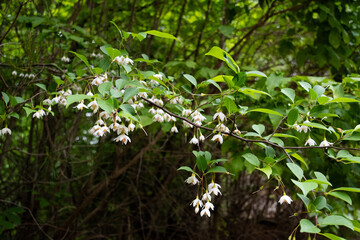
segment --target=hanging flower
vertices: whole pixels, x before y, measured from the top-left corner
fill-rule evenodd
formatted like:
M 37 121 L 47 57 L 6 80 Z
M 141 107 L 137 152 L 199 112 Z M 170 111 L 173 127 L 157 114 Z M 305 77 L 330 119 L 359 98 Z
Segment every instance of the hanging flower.
M 174 126 L 171 128 L 171 132 L 174 133 L 178 133 L 178 130 L 176 126 Z
M 280 198 L 279 203 L 281 204 L 286 203 L 291 204 L 292 201 L 294 201 L 290 198 L 292 197 L 287 196 L 284 192 L 284 195 Z
M 305 147 L 307 145 L 311 146 L 315 146 L 316 144 L 315 140 L 313 140 L 313 139 L 309 137 L 307 141 L 305 143 Z
M 198 145 L 199 144 L 199 140 L 194 136 L 193 137 L 190 141 L 189 143 L 191 144 Z
M 114 139 L 113 140 L 117 142 L 119 142 L 119 141 L 126 145 L 128 142 L 131 142 L 131 140 L 127 135 L 123 134 L 120 135 Z
M 213 117 L 213 120 L 217 120 L 215 119 L 222 121 L 220 122 L 226 121 L 226 117 L 225 114 L 220 111 L 216 113 L 215 113 Z
M 12 132 L 11 131 L 9 128 L 6 127 L 2 129 L 1 128 L 0 132 L 2 135 L 6 135 L 7 134 L 11 135 Z
M 190 177 L 185 180 L 185 182 L 189 184 L 196 185 L 199 181 L 196 177 L 194 173 L 190 176 Z
M 322 147 L 327 147 L 332 145 L 332 143 L 328 142 L 325 137 L 324 139 L 320 144 L 319 146 Z
M 214 194 L 216 197 L 219 193 L 221 196 L 221 193 L 219 189 L 220 187 L 221 189 L 221 186 L 213 181 L 208 185 L 208 188 L 209 194 L 214 193 Z
M 223 143 L 223 136 L 222 138 L 221 134 L 216 134 L 218 135 L 214 135 L 212 139 L 212 141 L 215 141 L 221 144 Z

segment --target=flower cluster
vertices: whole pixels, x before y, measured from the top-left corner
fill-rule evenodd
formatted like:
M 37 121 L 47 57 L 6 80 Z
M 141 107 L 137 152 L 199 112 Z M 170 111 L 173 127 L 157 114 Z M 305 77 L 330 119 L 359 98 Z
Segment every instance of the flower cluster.
M 195 214 L 199 213 L 200 209 L 201 207 L 202 209 L 199 215 L 203 216 L 205 215 L 209 217 L 211 216 L 210 210 L 214 211 L 214 205 L 211 203 L 212 197 L 211 195 L 213 194 L 216 196 L 221 195 L 221 191 L 220 190 L 221 186 L 213 181 L 210 183 L 202 196 L 201 200 L 199 199 L 199 195 L 196 196 L 196 200 L 195 198 L 190 205 L 192 205 L 195 209 Z M 194 173 L 184 181 L 189 184 L 195 185 L 199 183 L 199 180 L 197 179 L 195 174 Z

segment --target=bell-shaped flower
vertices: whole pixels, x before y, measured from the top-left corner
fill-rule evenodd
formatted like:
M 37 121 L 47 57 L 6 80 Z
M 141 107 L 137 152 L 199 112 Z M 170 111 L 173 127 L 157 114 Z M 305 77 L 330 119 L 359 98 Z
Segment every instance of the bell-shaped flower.
M 227 120 L 226 119 L 226 118 L 225 114 L 221 112 L 218 112 L 214 114 L 213 119 L 213 120 L 217 120 L 216 119 L 222 122 Z
M 127 135 L 123 134 L 120 135 L 113 140 L 117 142 L 123 142 L 121 143 L 126 145 L 128 142 L 131 142 L 131 140 Z
M 11 131 L 9 128 L 6 127 L 2 129 L 1 128 L 0 132 L 2 135 L 6 135 L 7 134 L 11 135 L 12 132 Z
M 214 135 L 212 139 L 210 140 L 215 141 L 221 144 L 223 143 L 223 136 L 222 138 L 221 134 L 218 134 Z
M 313 140 L 310 136 L 306 142 L 305 143 L 305 147 L 307 145 L 311 146 L 315 146 L 316 144 L 315 140 Z
M 280 198 L 279 203 L 281 204 L 285 203 L 292 204 L 290 203 L 294 200 L 290 199 L 292 198 L 290 197 L 285 194 Z
M 208 186 L 208 188 L 209 194 L 214 193 L 214 194 L 216 197 L 219 193 L 221 196 L 221 193 L 219 189 L 220 188 L 222 187 L 219 184 L 215 183 L 212 181 Z
M 322 147 L 327 147 L 332 145 L 332 143 L 327 141 L 325 137 L 324 139 L 320 144 L 319 146 Z
M 199 140 L 194 136 L 193 137 L 190 141 L 189 143 L 191 144 L 198 145 L 199 144 Z
M 185 180 L 185 182 L 189 184 L 196 185 L 199 181 L 196 177 L 194 173 L 190 176 L 190 177 Z

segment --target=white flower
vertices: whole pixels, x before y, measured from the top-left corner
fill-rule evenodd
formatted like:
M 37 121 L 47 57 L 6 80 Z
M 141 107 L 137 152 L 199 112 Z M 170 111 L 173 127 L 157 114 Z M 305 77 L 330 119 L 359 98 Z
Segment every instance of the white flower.
M 170 102 L 169 100 L 170 104 L 177 104 L 177 97 L 170 99 Z
M 205 208 L 209 209 L 214 210 L 214 206 L 211 202 L 207 201 L 206 205 L 205 203 Z
M 186 183 L 190 184 L 195 185 L 199 182 L 194 173 L 193 173 L 190 177 L 185 180 Z
M 183 122 L 184 126 L 189 128 L 193 128 L 193 125 L 183 120 Z
M 95 135 L 95 131 L 96 133 L 101 127 L 99 125 L 95 125 L 88 131 L 92 134 Z
M 98 111 L 99 107 L 96 100 L 95 100 L 91 102 L 87 105 L 87 107 L 92 109 L 94 114 L 95 113 Z
M 214 141 L 215 141 L 221 144 L 223 143 L 223 137 L 219 134 L 216 135 L 215 134 L 211 140 Z
M 90 57 L 96 57 L 96 55 L 93 51 L 93 53 L 91 53 Z
M 171 120 L 171 116 L 167 113 L 165 113 L 163 117 L 164 117 L 165 120 L 169 122 Z
M 178 133 L 178 130 L 176 126 L 174 126 L 171 128 L 171 132 L 174 133 Z
M 211 214 L 210 213 L 210 212 L 208 208 L 203 208 L 203 209 L 200 214 L 202 217 L 204 214 L 207 215 L 209 218 Z
M 10 136 L 12 132 L 11 131 L 9 128 L 5 127 L 6 128 L 1 129 L 1 134 L 4 135 L 9 134 Z
M 24 77 L 24 73 L 20 73 L 19 76 L 20 77 Z
M 14 70 L 12 73 L 13 76 L 17 76 L 17 72 Z
M 91 96 L 93 96 L 92 92 L 89 91 L 86 95 Z
M 294 200 L 290 199 L 292 198 L 290 197 L 285 194 L 280 198 L 279 203 L 282 204 L 285 202 L 285 203 L 292 204 L 290 203 Z
M 101 119 L 102 118 L 106 119 L 110 118 L 110 116 L 106 111 L 102 111 L 99 115 Z
M 154 99 L 154 103 L 160 106 L 163 106 L 163 101 L 160 99 Z
M 157 109 L 156 111 L 156 115 L 157 114 L 163 115 L 164 113 L 165 112 L 161 109 Z
M 202 207 L 203 206 L 203 202 L 198 198 L 198 195 L 195 200 L 194 199 L 190 205 L 192 205 L 194 207 Z
M 153 108 L 151 108 L 151 110 L 150 108 L 148 112 L 152 114 L 156 114 L 156 110 Z
M 49 99 L 45 99 L 44 101 L 43 99 L 43 104 L 50 105 L 52 105 L 52 101 Z
M 33 114 L 33 118 L 35 118 L 35 117 L 39 119 L 40 119 L 45 115 L 45 111 L 41 109 L 39 110 Z
M 84 104 L 83 99 L 78 105 L 73 108 L 76 108 L 81 111 L 85 108 L 89 108 Z
M 62 96 L 58 96 L 56 97 L 51 100 L 53 104 L 54 103 L 59 103 L 62 98 L 60 97 Z
M 115 123 L 110 124 L 109 128 L 113 130 L 114 131 L 116 131 L 119 127 L 120 126 L 117 122 L 113 122 Z
M 202 199 L 204 201 L 211 201 L 211 196 L 208 192 L 207 190 L 206 193 L 203 194 Z
M 190 115 L 192 111 L 191 109 L 183 109 L 182 114 L 182 115 L 186 117 L 190 116 Z
M 325 139 L 327 138 L 324 138 L 324 139 L 320 144 L 319 146 L 321 147 L 325 147 L 330 146 L 333 144 L 329 142 Z
M 316 144 L 316 142 L 312 139 L 309 137 L 307 141 L 305 143 L 305 147 L 307 145 L 311 146 L 315 146 Z
M 156 79 L 162 80 L 162 76 L 163 77 L 160 73 L 153 75 L 153 77 L 158 78 Z
M 102 126 L 104 127 L 101 127 L 100 131 L 102 131 L 105 135 L 106 132 L 110 132 L 109 128 L 106 126 Z
M 199 141 L 194 135 L 192 139 L 191 139 L 189 143 L 192 144 L 196 145 L 199 144 Z
M 33 74 L 29 74 L 29 76 L 27 77 L 31 78 L 35 78 L 35 75 Z
M 61 58 L 61 61 L 66 62 L 70 62 L 70 59 L 68 57 L 64 56 Z
M 101 119 L 98 120 L 94 123 L 100 125 L 105 125 L 104 121 Z
M 220 188 L 222 187 L 219 184 L 212 182 L 208 185 L 208 188 L 209 194 L 214 193 L 214 194 L 216 197 L 219 193 L 221 196 L 221 193 L 219 189 Z
M 124 125 L 122 124 L 118 126 L 117 133 L 118 135 L 122 134 L 126 134 L 127 135 L 129 131 L 129 129 Z
M 115 137 L 114 141 L 119 142 L 119 141 L 126 145 L 128 142 L 131 142 L 131 140 L 127 135 L 123 134 L 119 135 L 116 139 Z
M 126 57 L 126 58 L 122 56 L 116 56 L 114 60 L 117 64 L 125 66 L 124 65 L 132 64 L 131 65 L 133 64 L 133 60 L 129 59 L 131 58 Z
M 139 92 L 138 95 L 140 97 L 147 98 L 148 97 L 146 92 Z
M 199 137 L 199 141 L 204 142 L 205 141 L 205 137 L 202 135 Z
M 60 105 L 61 104 L 65 106 L 67 105 L 67 100 L 64 98 L 63 97 L 60 101 Z
M 163 115 L 162 117 L 160 114 L 156 114 L 153 119 L 155 122 L 160 122 L 160 123 L 164 121 Z
M 135 128 L 135 125 L 131 122 L 128 126 L 129 131 L 133 132 Z
M 218 112 L 214 114 L 213 119 L 214 120 L 218 119 L 219 120 L 222 122 L 225 120 L 226 122 L 226 117 L 222 112 Z

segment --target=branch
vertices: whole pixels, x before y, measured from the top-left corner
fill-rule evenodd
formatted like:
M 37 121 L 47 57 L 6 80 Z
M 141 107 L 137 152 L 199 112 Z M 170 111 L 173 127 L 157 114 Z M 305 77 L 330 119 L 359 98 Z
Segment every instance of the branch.
M 243 141 L 245 142 L 262 143 L 273 146 L 282 150 L 289 149 L 316 149 L 314 148 L 323 149 L 329 149 L 329 148 L 341 150 L 349 150 L 360 151 L 360 148 L 348 148 L 333 146 L 334 145 L 328 146 L 301 146 L 303 147 L 295 146 L 281 146 L 268 140 L 263 140 L 247 139 L 237 135 L 232 132 L 218 131 L 217 129 L 216 132 L 219 132 L 225 135 L 227 135 Z M 174 117 L 182 120 L 185 121 L 195 127 L 198 128 L 213 132 L 215 131 L 215 129 L 198 125 L 195 123 L 186 118 L 179 115 L 173 113 L 148 99 L 141 97 L 141 98 L 150 104 L 160 109 L 161 109 L 165 112 Z

